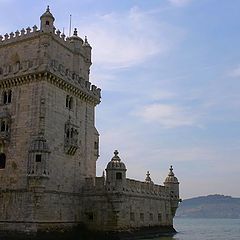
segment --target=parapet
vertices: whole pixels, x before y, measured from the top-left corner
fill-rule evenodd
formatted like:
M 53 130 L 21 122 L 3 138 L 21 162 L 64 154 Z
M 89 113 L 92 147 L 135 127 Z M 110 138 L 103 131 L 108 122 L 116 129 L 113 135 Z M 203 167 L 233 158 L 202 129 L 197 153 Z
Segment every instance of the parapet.
M 168 187 L 163 186 L 151 183 L 143 182 L 131 179 L 126 178 L 126 184 L 122 189 L 118 188 L 116 189 L 109 187 L 105 180 L 105 177 L 103 176 L 104 177 L 86 178 L 85 181 L 83 192 L 86 193 L 96 194 L 94 193 L 102 194 L 113 194 L 117 192 L 120 193 L 127 195 L 145 196 L 165 199 L 169 199 L 170 197 L 170 192 Z
M 4 36 L 0 35 L 0 47 L 4 45 L 16 42 L 22 40 L 26 40 L 26 39 L 34 37 L 38 35 L 39 33 L 35 24 L 32 28 L 28 27 L 25 29 L 24 28 L 19 31 L 20 30 L 16 30 L 14 34 L 12 31 L 9 35 L 7 32 Z

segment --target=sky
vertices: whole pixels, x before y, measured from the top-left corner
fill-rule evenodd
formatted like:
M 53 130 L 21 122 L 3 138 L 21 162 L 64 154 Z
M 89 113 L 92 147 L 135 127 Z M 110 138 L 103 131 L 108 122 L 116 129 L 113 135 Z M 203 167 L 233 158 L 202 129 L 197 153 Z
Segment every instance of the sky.
M 100 135 L 100 157 L 97 163 L 97 175 L 100 176 L 113 155 L 115 149 L 119 150 L 119 155 L 127 167 L 127 177 L 145 181 L 146 171 L 150 171 L 153 183 L 162 184 L 169 171 L 169 166 L 173 164 L 174 172 L 180 183 L 180 194 L 183 199 L 211 194 L 221 194 L 240 197 L 240 110 L 240 25 L 240 0 L 115 0 L 38 0 L 34 1 L 0 0 L 0 34 L 10 33 L 36 24 L 39 28 L 39 18 L 49 4 L 55 19 L 55 26 L 69 35 L 69 16 L 72 15 L 72 27 L 78 28 L 78 33 L 83 39 L 86 34 L 92 47 L 92 63 L 90 81 L 102 89 L 102 101 L 96 110 L 96 125 Z

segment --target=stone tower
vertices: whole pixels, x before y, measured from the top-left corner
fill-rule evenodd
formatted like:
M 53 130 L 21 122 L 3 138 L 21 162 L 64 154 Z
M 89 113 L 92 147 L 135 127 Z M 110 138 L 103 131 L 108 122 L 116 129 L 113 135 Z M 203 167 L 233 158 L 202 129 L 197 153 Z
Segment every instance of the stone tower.
M 178 207 L 179 199 L 179 182 L 177 178 L 174 174 L 173 172 L 173 168 L 174 167 L 170 166 L 169 173 L 164 182 L 164 186 L 168 187 L 170 191 L 171 205 L 171 207 L 172 215 L 175 216 L 176 211 Z
M 96 161 L 98 157 L 99 135 L 95 127 L 95 106 L 100 103 L 100 89 L 90 83 L 89 77 L 91 62 L 91 48 L 85 36 L 85 40 L 79 37 L 76 28 L 73 36 L 68 38 L 54 27 L 54 18 L 48 6 L 46 11 L 40 18 L 40 30 L 36 26 L 0 36 L 0 144 L 0 191 L 8 194 L 0 195 L 0 205 L 5 207 L 0 208 L 0 222 L 24 222 L 59 221 L 66 222 L 77 221 L 79 216 L 74 204 L 80 204 L 74 196 L 82 191 L 83 182 L 86 177 L 96 177 Z M 66 205 L 72 205 L 67 214 L 63 212 Z M 50 213 L 48 207 L 52 207 Z M 4 228 L 8 228 L 6 223 Z
M 91 47 L 86 39 L 79 38 L 76 28 L 72 37 L 67 37 L 54 27 L 55 20 L 48 6 L 44 14 L 40 18 L 40 30 L 36 26 L 0 36 L 0 232 L 10 230 L 29 232 L 63 230 L 83 223 L 87 228 L 99 231 L 120 232 L 146 231 L 174 232 L 173 220 L 179 201 L 179 183 L 171 168 L 163 186 L 155 184 L 150 177 L 149 171 L 144 182 L 127 178 L 126 173 L 127 169 L 116 151 L 106 168 L 106 176 L 96 177 L 96 164 L 99 154 L 99 135 L 95 127 L 95 106 L 100 103 L 100 89 L 90 83 L 89 78 L 91 62 Z

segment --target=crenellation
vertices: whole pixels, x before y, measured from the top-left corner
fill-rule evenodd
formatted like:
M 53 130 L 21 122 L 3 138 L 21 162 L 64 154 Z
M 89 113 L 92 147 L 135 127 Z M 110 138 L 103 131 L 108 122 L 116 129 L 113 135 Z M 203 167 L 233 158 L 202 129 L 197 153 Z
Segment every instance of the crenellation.
M 33 33 L 36 33 L 38 28 L 37 27 L 35 24 L 33 27 Z
M 13 39 L 14 35 L 14 33 L 12 32 L 8 35 L 10 36 L 10 40 Z
M 19 37 L 20 33 L 17 29 L 15 32 L 15 36 L 18 37 Z
M 61 31 L 59 29 L 56 31 L 56 35 L 60 38 Z
M 63 33 L 61 34 L 61 38 L 64 42 L 65 40 L 66 35 Z
M 20 32 L 21 32 L 21 35 L 19 36 L 23 37 L 25 34 L 25 29 L 23 27 Z
M 4 38 L 5 41 L 8 40 L 9 36 L 7 33 L 4 35 L 5 39 Z

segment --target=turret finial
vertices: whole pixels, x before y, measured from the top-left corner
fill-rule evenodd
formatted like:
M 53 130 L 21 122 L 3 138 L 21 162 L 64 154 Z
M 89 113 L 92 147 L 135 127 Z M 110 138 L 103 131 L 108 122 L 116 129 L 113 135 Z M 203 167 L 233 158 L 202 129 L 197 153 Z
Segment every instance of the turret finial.
M 78 36 L 77 29 L 78 28 L 74 28 L 74 34 L 72 35 L 77 36 Z
M 115 150 L 114 153 L 115 157 L 118 157 L 119 152 L 117 151 L 119 150 Z
M 171 165 L 169 169 L 169 173 L 168 176 L 174 176 L 173 170 L 173 166 Z
M 46 11 L 49 12 L 50 12 L 50 8 L 48 4 L 47 7 Z
M 150 175 L 150 172 L 148 171 L 147 170 L 145 182 L 149 183 L 153 183 L 152 182 Z
M 85 36 L 85 43 L 88 43 L 87 36 Z

